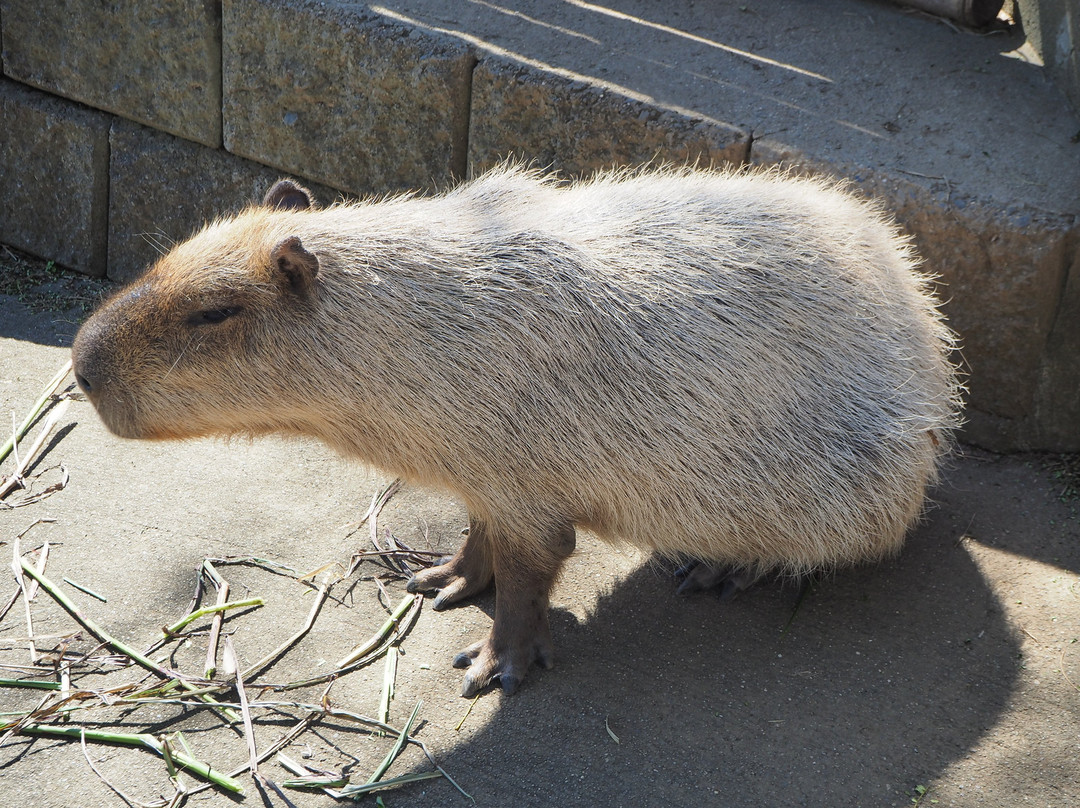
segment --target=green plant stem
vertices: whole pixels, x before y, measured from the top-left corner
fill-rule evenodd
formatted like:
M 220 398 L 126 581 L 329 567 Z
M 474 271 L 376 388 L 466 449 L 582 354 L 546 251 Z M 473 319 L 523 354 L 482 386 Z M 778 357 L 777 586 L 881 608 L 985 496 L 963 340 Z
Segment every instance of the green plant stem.
M 0 679 L 0 687 L 10 687 L 49 690 L 61 690 L 61 685 L 57 682 L 48 681 L 26 680 Z
M 260 596 L 247 599 L 218 604 L 197 609 L 175 623 L 164 628 L 161 636 L 165 639 L 176 634 L 193 621 L 205 616 L 230 609 L 239 608 L 256 607 L 264 605 L 264 601 Z
M 22 734 L 46 737 L 60 737 L 76 739 L 85 738 L 91 741 L 147 748 L 163 757 L 165 753 L 163 743 L 152 735 L 141 733 L 113 733 L 86 729 L 81 727 L 68 726 L 62 727 L 47 725 L 29 725 L 18 730 Z M 186 754 L 171 748 L 169 754 L 174 762 L 184 768 L 234 793 L 244 794 L 242 783 L 214 769 L 209 765 L 193 758 Z
M 385 780 L 361 785 L 351 785 L 343 788 L 331 795 L 340 798 L 358 799 L 364 795 L 377 790 L 387 789 L 419 781 L 438 778 L 444 776 L 440 771 L 429 771 L 403 775 Z M 286 781 L 284 785 L 296 781 Z
M 421 595 L 409 594 L 401 601 L 387 620 L 369 640 L 356 648 L 341 660 L 337 662 L 335 667 L 339 669 L 347 667 L 364 656 L 372 650 L 380 645 L 385 638 L 414 603 Z
M 20 558 L 20 563 L 24 572 L 32 578 L 75 620 L 94 637 L 117 652 L 128 657 L 138 665 L 168 681 L 176 681 L 180 687 L 190 691 L 198 689 L 193 685 L 179 678 L 172 672 L 154 662 L 132 647 L 113 637 L 89 618 L 82 614 L 78 607 L 50 580 L 41 574 L 24 559 Z M 222 714 L 231 722 L 238 722 L 241 718 L 235 711 L 221 706 Z M 207 695 L 198 695 L 200 699 L 213 706 L 217 705 L 216 701 Z
M 44 408 L 56 389 L 63 381 L 71 371 L 72 364 L 69 359 L 49 383 L 26 417 L 16 430 L 14 435 L 0 448 L 0 462 L 3 462 L 12 451 L 17 440 L 21 440 L 29 430 L 35 420 Z
M 405 725 L 402 729 L 393 747 L 373 773 L 369 779 L 366 785 L 371 785 L 378 782 L 397 756 L 399 755 L 407 740 L 422 703 L 422 701 L 418 701 Z
M 78 590 L 104 603 L 107 603 L 107 598 L 92 590 L 74 581 L 65 576 L 62 580 L 69 585 Z

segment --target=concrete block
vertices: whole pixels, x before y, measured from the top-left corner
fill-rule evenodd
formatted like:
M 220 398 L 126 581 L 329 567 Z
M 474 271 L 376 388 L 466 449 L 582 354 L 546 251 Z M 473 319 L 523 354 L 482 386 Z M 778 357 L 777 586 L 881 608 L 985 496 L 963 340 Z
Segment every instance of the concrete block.
M 1075 111 L 1080 112 L 1080 9 L 1073 0 L 1015 0 L 1029 48 L 1038 56 L 1046 71 L 1068 99 Z
M 215 150 L 118 119 L 111 130 L 108 277 L 118 281 L 126 281 L 138 276 L 162 253 L 219 215 L 233 213 L 260 198 L 283 173 L 219 150 Z M 311 189 L 323 204 L 336 200 L 336 193 L 300 180 Z
M 1080 419 L 1078 415 L 1075 359 L 1067 359 L 1067 346 L 1080 344 L 1080 318 L 1067 316 L 1062 294 L 1068 279 L 1070 248 L 1075 250 L 1074 218 L 1019 204 L 1007 207 L 968 198 L 944 179 L 904 177 L 849 165 L 822 163 L 774 144 L 754 143 L 754 164 L 782 165 L 796 171 L 845 178 L 866 196 L 883 202 L 904 230 L 912 235 L 927 272 L 940 277 L 939 291 L 950 326 L 961 336 L 961 361 L 968 375 L 966 441 L 995 450 L 1080 448 Z M 1045 351 L 1052 334 L 1060 347 L 1054 359 Z
M 1067 275 L 1063 280 L 1061 295 L 1047 339 L 1041 364 L 1039 382 L 1036 392 L 1037 434 L 1033 444 L 1059 451 L 1080 451 L 1080 338 L 1080 228 L 1073 230 L 1064 243 L 1063 257 Z
M 104 275 L 106 262 L 106 222 L 108 199 L 108 137 L 110 116 L 0 78 L 0 241 L 93 276 Z
M 223 7 L 225 145 L 229 151 L 355 193 L 446 184 L 452 177 L 464 174 L 469 84 L 473 55 L 465 45 L 412 29 L 355 4 L 314 3 L 307 0 L 225 0 Z
M 1049 448 L 1041 439 L 1049 425 L 1037 395 L 1046 341 L 1055 322 L 1064 275 L 1063 248 L 1067 230 L 1063 222 L 1035 221 L 1023 227 L 1002 211 L 973 205 L 962 213 L 917 197 L 886 199 L 904 228 L 912 234 L 929 271 L 939 274 L 945 286 L 942 294 L 951 326 L 961 335 L 963 361 L 969 374 L 967 440 L 985 447 L 998 450 Z M 1072 444 L 1080 448 L 1080 420 L 1068 427 L 1074 434 Z
M 719 121 L 673 112 L 591 82 L 578 81 L 570 77 L 494 57 L 483 58 L 474 69 L 469 144 L 471 172 L 478 173 L 511 155 L 574 176 L 614 166 L 637 165 L 650 162 L 697 163 L 703 165 L 743 162 L 747 154 L 749 138 L 745 131 Z
M 19 81 L 211 146 L 221 145 L 220 3 L 209 0 L 179 0 L 88 2 L 77 0 L 52 0 L 40 3 L 21 0 L 0 0 L 3 28 L 5 74 Z

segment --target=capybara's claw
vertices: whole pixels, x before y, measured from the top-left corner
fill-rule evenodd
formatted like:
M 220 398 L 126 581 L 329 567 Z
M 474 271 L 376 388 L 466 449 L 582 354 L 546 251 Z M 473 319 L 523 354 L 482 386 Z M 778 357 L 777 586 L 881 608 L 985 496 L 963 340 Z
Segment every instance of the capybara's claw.
M 436 610 L 440 610 L 451 604 L 483 591 L 490 585 L 494 578 L 494 569 L 490 550 L 481 527 L 472 523 L 464 543 L 455 555 L 440 557 L 432 567 L 419 571 L 406 583 L 407 592 L 437 592 L 433 605 Z
M 456 556 L 446 563 L 419 571 L 406 583 L 406 590 L 411 593 L 424 592 L 437 592 L 432 605 L 436 610 L 440 610 L 454 603 L 486 589 L 490 584 L 493 576 L 490 572 L 482 571 L 469 574 L 462 571 L 464 564 L 459 563 Z
M 458 653 L 453 659 L 452 666 L 459 669 L 469 667 L 472 663 L 478 652 L 482 644 L 477 644 Z
M 473 645 L 456 655 L 453 661 L 454 668 L 469 668 L 463 680 L 462 697 L 471 698 L 496 681 L 506 695 L 511 694 L 517 690 L 532 662 L 536 661 L 546 668 L 550 668 L 552 664 L 550 649 L 524 647 L 497 652 L 492 648 L 491 639 Z

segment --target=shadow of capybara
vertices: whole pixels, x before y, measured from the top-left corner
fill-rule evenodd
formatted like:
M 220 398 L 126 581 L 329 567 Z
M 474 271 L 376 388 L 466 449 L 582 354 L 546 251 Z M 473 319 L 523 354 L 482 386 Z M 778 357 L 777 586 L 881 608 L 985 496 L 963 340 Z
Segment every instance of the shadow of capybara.
M 954 344 L 907 242 L 879 210 L 832 184 L 771 173 L 660 169 L 611 173 L 568 185 L 509 164 L 437 197 L 403 196 L 318 208 L 305 188 L 282 180 L 255 207 L 209 225 L 104 304 L 79 332 L 72 351 L 77 379 L 110 430 L 123 437 L 164 439 L 219 434 L 315 435 L 337 450 L 420 484 L 459 495 L 470 512 L 470 531 L 458 555 L 410 580 L 410 591 L 437 591 L 437 609 L 497 584 L 492 635 L 459 654 L 454 665 L 468 668 L 462 693 L 469 696 L 495 680 L 512 692 L 533 662 L 552 664 L 547 594 L 581 527 L 669 557 L 701 559 L 694 581 L 712 583 L 721 569 L 739 584 L 766 570 L 796 572 L 878 558 L 897 550 L 923 501 L 958 419 L 959 385 L 948 355 Z

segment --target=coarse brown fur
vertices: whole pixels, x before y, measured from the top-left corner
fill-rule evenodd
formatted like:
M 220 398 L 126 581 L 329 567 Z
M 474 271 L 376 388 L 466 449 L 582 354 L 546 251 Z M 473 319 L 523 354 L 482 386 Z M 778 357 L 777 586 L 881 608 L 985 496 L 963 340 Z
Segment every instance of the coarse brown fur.
M 668 556 L 697 558 L 736 569 L 797 572 L 877 558 L 896 551 L 917 516 L 958 417 L 959 386 L 948 356 L 954 344 L 908 244 L 880 211 L 832 184 L 769 173 L 669 169 L 614 173 L 566 186 L 509 164 L 437 197 L 397 197 L 316 209 L 301 187 L 279 183 L 262 204 L 213 224 L 160 259 L 146 275 L 105 304 L 79 333 L 73 350 L 76 372 L 110 430 L 136 439 L 278 433 L 317 436 L 335 449 L 421 484 L 447 489 L 465 500 L 473 524 L 466 544 L 452 562 L 419 574 L 412 589 L 438 589 L 440 607 L 497 583 L 493 636 L 458 657 L 470 693 L 497 678 L 510 691 L 533 661 L 550 664 L 546 596 L 579 527 Z

